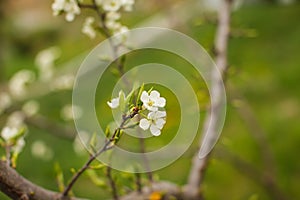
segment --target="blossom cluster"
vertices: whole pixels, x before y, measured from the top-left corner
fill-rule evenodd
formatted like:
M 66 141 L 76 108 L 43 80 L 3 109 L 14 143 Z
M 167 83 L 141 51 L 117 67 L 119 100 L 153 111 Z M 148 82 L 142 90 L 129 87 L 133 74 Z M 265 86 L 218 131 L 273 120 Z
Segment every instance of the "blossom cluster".
M 103 14 L 104 18 L 103 19 L 101 15 L 102 24 L 105 26 L 100 28 L 106 28 L 112 35 L 118 34 L 117 41 L 119 44 L 125 41 L 127 37 L 126 33 L 128 30 L 128 28 L 120 23 L 121 16 L 121 12 L 124 11 L 128 12 L 132 11 L 135 0 L 95 0 L 95 4 L 89 5 L 93 8 L 96 9 Z M 57 16 L 60 14 L 65 13 L 65 19 L 70 22 L 74 20 L 76 15 L 78 15 L 81 13 L 80 4 L 75 0 L 54 0 L 52 5 L 53 15 Z M 95 21 L 96 21 L 94 17 L 88 16 L 83 23 L 82 32 L 92 39 L 96 37 Z
M 164 126 L 166 122 L 166 111 L 162 110 L 166 105 L 166 99 L 163 97 L 161 97 L 159 92 L 155 90 L 153 90 L 148 92 L 146 91 L 142 91 L 140 97 L 139 95 L 138 104 L 139 106 L 134 108 L 139 110 L 139 115 L 140 115 L 138 124 L 141 129 L 146 130 L 150 129 L 151 134 L 155 136 L 159 136 L 161 133 L 161 131 Z M 121 90 L 118 97 L 112 99 L 111 101 L 107 102 L 108 106 L 112 108 L 113 109 L 118 108 L 120 105 L 121 99 L 131 99 L 131 97 L 129 96 L 125 97 L 125 95 Z

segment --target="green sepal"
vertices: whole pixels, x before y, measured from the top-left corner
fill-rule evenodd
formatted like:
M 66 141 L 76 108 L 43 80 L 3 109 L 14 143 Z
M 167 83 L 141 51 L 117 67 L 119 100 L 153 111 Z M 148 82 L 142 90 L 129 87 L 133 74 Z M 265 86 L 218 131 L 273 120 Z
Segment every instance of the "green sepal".
M 123 91 L 121 90 L 119 93 L 119 103 L 120 109 L 122 113 L 125 113 L 126 106 L 125 101 L 125 95 Z
M 140 98 L 142 94 L 142 93 L 144 90 L 144 83 L 143 83 L 140 88 L 137 96 L 136 102 L 136 106 L 142 105 L 140 104 L 141 102 Z

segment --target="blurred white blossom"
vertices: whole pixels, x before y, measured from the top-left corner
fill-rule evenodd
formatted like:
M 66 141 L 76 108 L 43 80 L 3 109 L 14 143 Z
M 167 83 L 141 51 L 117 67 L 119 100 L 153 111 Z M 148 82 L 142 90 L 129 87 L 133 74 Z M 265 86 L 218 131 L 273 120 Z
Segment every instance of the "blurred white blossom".
M 6 125 L 9 127 L 14 127 L 19 128 L 26 127 L 26 125 L 24 123 L 25 118 L 25 114 L 21 111 L 16 111 L 12 113 L 11 113 L 8 118 L 7 121 Z
M 57 47 L 51 47 L 44 50 L 40 51 L 37 55 L 35 59 L 35 63 L 39 71 L 39 79 L 43 81 L 48 81 L 53 77 L 54 71 L 54 61 L 59 58 L 61 54 L 61 50 Z
M 25 114 L 26 115 L 30 117 L 31 116 L 35 115 L 39 110 L 40 105 L 39 104 L 37 101 L 31 100 L 29 101 L 28 101 L 23 105 L 22 109 Z
M 140 120 L 139 126 L 144 130 L 148 130 L 150 126 L 150 131 L 154 136 L 158 136 L 161 134 L 161 130 L 166 122 L 165 118 L 166 116 L 166 112 L 164 111 L 155 111 L 153 112 L 149 112 L 147 119 L 144 118 Z
M 74 81 L 75 79 L 74 75 L 70 74 L 66 74 L 64 75 L 59 77 L 55 79 L 51 85 L 53 91 L 54 90 L 68 90 L 73 88 Z
M 112 11 L 115 12 L 113 11 L 117 11 L 121 8 L 122 4 L 122 1 L 120 0 L 102 0 L 101 2 L 103 10 L 108 12 Z
M 17 98 L 22 97 L 26 94 L 27 90 L 27 85 L 31 83 L 35 80 L 35 75 L 32 71 L 28 70 L 21 70 L 19 71 L 13 75 L 13 76 L 9 81 L 9 90 L 11 94 L 12 95 Z
M 79 15 L 80 13 L 80 9 L 76 1 L 77 0 L 55 0 L 53 4 L 52 5 L 53 14 L 56 16 L 63 12 L 67 13 L 66 14 L 65 19 L 70 22 L 71 20 L 72 22 L 75 18 L 75 15 Z
M 12 102 L 10 95 L 6 92 L 1 92 L 0 95 L 0 114 L 6 109 L 11 106 Z
M 31 152 L 34 157 L 47 161 L 51 160 L 52 159 L 54 154 L 52 149 L 48 146 L 47 146 L 45 142 L 40 140 L 38 140 L 34 142 L 31 147 Z
M 133 6 L 135 2 L 134 0 L 121 0 L 122 4 L 122 6 L 124 10 L 129 12 L 133 10 Z
M 80 118 L 80 117 L 82 114 L 82 110 L 79 106 L 68 104 L 64 106 L 61 111 L 61 115 L 62 119 L 66 120 L 64 121 L 69 121 L 75 119 Z
M 1 136 L 4 140 L 8 142 L 12 140 L 15 136 L 16 137 L 19 132 L 19 130 L 17 128 L 13 127 L 12 127 L 7 126 L 3 128 L 1 132 Z
M 96 32 L 93 26 L 94 21 L 95 23 L 95 18 L 91 17 L 87 17 L 84 22 L 83 25 L 82 29 L 82 33 L 86 34 L 86 35 L 92 39 L 96 37 Z

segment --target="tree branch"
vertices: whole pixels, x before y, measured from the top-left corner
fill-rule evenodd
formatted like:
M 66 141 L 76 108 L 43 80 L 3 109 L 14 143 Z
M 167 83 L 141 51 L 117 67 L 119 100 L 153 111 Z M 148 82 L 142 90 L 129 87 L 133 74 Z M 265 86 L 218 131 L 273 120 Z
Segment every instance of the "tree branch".
M 73 197 L 62 197 L 61 194 L 53 191 L 47 190 L 29 181 L 20 175 L 12 168 L 7 165 L 4 161 L 0 161 L 0 190 L 4 193 L 9 197 L 13 199 L 24 200 L 79 200 L 84 200 L 79 198 Z
M 221 112 L 221 108 L 220 104 L 223 103 L 219 101 L 222 87 L 223 81 L 221 77 L 214 74 L 221 73 L 222 76 L 224 76 L 227 68 L 227 51 L 228 43 L 230 28 L 230 16 L 231 10 L 232 0 L 223 0 L 222 5 L 219 11 L 218 21 L 218 25 L 215 42 L 215 50 L 216 56 L 215 61 L 218 68 L 220 72 L 212 71 L 211 93 L 211 97 L 216 102 L 211 104 L 213 112 L 209 113 L 206 117 L 204 124 L 203 133 L 207 133 L 209 143 L 213 143 L 214 142 L 218 132 L 217 129 L 217 124 L 216 120 Z M 193 158 L 193 162 L 189 176 L 188 183 L 184 190 L 185 194 L 190 196 L 190 199 L 201 199 L 200 190 L 200 185 L 203 179 L 205 172 L 210 156 L 210 154 L 206 155 L 204 158 L 200 159 L 197 151 Z M 208 144 L 209 147 L 215 144 L 209 144 Z M 202 138 L 200 141 L 200 147 L 202 142 Z M 210 124 L 212 120 L 214 122 L 211 124 Z M 207 128 L 210 126 L 210 129 Z

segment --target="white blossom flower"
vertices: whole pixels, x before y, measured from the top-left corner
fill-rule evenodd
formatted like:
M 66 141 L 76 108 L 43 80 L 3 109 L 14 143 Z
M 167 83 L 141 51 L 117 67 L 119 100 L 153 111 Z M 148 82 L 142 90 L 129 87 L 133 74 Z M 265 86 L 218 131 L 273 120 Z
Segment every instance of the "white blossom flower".
M 132 11 L 133 7 L 133 6 L 135 2 L 134 0 L 121 0 L 122 2 L 122 6 L 124 10 L 128 12 Z
M 140 98 L 143 103 L 143 106 L 150 111 L 157 111 L 158 109 L 158 107 L 164 107 L 166 104 L 166 99 L 162 97 L 160 97 L 160 93 L 158 91 L 154 90 L 150 92 L 150 95 L 145 91 L 142 92 L 141 98 Z
M 75 78 L 73 74 L 66 74 L 64 75 L 63 75 L 55 79 L 52 84 L 51 87 L 52 90 L 67 90 L 72 89 L 74 82 Z
M 66 3 L 66 0 L 55 0 L 52 5 L 53 14 L 56 16 L 60 14 L 61 11 L 63 11 Z
M 75 0 L 69 0 L 69 1 L 65 6 L 64 11 L 66 12 L 66 16 L 65 19 L 70 22 L 71 21 L 73 21 L 75 17 L 75 15 L 79 15 L 80 13 L 80 9 Z
M 119 10 L 121 8 L 122 4 L 121 0 L 102 0 L 102 4 L 103 10 L 108 12 L 112 11 L 113 12 Z
M 120 91 L 119 94 L 120 95 L 116 98 L 113 98 L 110 103 L 109 100 L 107 103 L 109 107 L 113 108 L 113 109 L 118 107 L 119 105 L 120 96 L 123 95 L 124 95 L 124 100 L 125 98 L 125 97 L 124 93 Z
M 23 97 L 26 93 L 26 86 L 31 83 L 35 80 L 35 75 L 32 71 L 28 70 L 19 70 L 9 81 L 9 90 L 11 94 L 12 95 L 16 97 Z
M 6 109 L 11 106 L 12 102 L 11 98 L 9 94 L 5 92 L 1 92 L 0 95 L 0 114 Z
M 52 5 L 53 14 L 56 16 L 60 14 L 61 12 L 65 12 L 66 14 L 65 19 L 68 21 L 73 21 L 75 17 L 75 15 L 79 15 L 80 13 L 80 9 L 76 1 L 74 0 L 55 0 L 53 4 Z
M 150 126 L 150 131 L 154 136 L 158 136 L 161 134 L 161 130 L 166 122 L 165 118 L 166 116 L 166 112 L 164 111 L 155 111 L 153 112 L 149 112 L 148 116 L 148 119 L 143 118 L 142 120 L 141 118 L 139 125 L 143 130 L 147 130 Z
M 6 141 L 11 141 L 12 139 L 12 138 L 16 137 L 19 132 L 19 130 L 17 128 L 13 127 L 12 128 L 8 126 L 7 126 L 3 128 L 1 134 L 2 138 Z
M 82 33 L 86 34 L 86 35 L 92 39 L 96 37 L 96 32 L 93 26 L 92 25 L 95 21 L 94 17 L 87 17 L 84 22 L 83 25 L 82 29 Z
M 35 59 L 35 63 L 39 71 L 39 79 L 43 81 L 48 81 L 53 77 L 54 71 L 54 61 L 59 58 L 61 54 L 61 50 L 57 47 L 51 47 L 44 50 L 40 51 L 37 55 Z
M 38 102 L 33 100 L 31 100 L 27 102 L 23 105 L 22 109 L 25 114 L 30 117 L 31 116 L 35 115 L 39 110 L 39 106 L 40 107 Z

